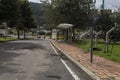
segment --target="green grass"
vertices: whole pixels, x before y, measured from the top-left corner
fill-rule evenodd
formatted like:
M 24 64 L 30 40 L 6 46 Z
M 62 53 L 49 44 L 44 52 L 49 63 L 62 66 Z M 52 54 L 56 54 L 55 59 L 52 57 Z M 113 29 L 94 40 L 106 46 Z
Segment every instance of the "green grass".
M 77 46 L 81 48 L 85 51 L 89 51 L 90 43 L 89 41 L 74 41 L 75 44 L 77 44 Z
M 2 42 L 13 41 L 18 40 L 15 38 L 0 38 L 0 42 Z
M 104 42 L 98 42 L 96 47 L 101 49 L 101 51 L 94 51 L 94 54 L 105 58 L 116 62 L 120 63 L 120 44 L 114 44 L 113 51 L 111 52 L 112 47 L 113 43 L 109 44 L 109 52 L 107 53 L 105 53 L 105 46 Z M 82 42 L 84 41 L 76 41 L 74 42 L 78 47 L 83 49 L 85 51 L 89 51 L 90 49 L 90 41 L 88 40 L 86 41 Z

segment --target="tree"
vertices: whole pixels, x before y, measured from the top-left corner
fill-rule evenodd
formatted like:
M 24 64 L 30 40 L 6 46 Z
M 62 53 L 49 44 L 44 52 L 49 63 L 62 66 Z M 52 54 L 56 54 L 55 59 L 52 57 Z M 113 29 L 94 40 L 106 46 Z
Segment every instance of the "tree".
M 0 20 L 1 24 L 2 22 L 6 22 L 8 26 L 12 28 L 17 26 L 19 22 L 19 18 L 18 18 L 20 15 L 19 6 L 20 6 L 19 2 L 20 4 L 20 0 L 1 0 L 0 3 L 0 16 L 1 22 Z
M 98 21 L 97 22 L 98 27 L 97 25 L 96 29 L 98 32 L 98 30 L 103 32 L 103 37 L 101 38 L 105 39 L 106 33 L 107 31 L 111 29 L 114 25 L 114 21 L 113 23 L 111 16 L 111 13 L 109 13 L 106 11 L 102 11 L 100 16 L 99 17 Z
M 120 27 L 120 8 L 119 8 L 116 15 L 117 15 L 116 18 L 116 22 Z
M 19 8 L 18 10 L 19 6 L 19 0 L 1 0 L 0 3 L 0 16 L 1 22 L 7 22 L 8 23 L 12 18 L 12 20 L 15 19 L 16 20 L 17 15 L 18 17 L 18 12 Z
M 9 27 L 13 28 L 13 27 L 17 29 L 18 33 L 18 39 L 19 37 L 20 34 L 19 34 L 21 30 L 24 30 L 24 32 L 29 29 L 37 26 L 36 25 L 36 24 L 33 17 L 30 6 L 29 7 L 29 3 L 28 0 L 1 0 L 0 3 L 0 20 L 1 18 L 0 22 L 5 22 L 7 23 Z
M 113 12 L 112 16 L 111 17 L 112 20 L 115 25 L 113 25 L 117 28 L 111 33 L 110 37 L 110 40 L 115 42 L 120 41 L 120 37 L 119 39 L 120 33 L 120 9 L 116 10 L 118 11 Z
M 51 0 L 51 2 L 49 2 L 46 0 L 46 3 L 44 0 L 44 11 L 45 17 L 44 17 L 46 21 L 50 24 L 55 24 L 59 25 L 57 24 L 64 22 L 73 24 L 78 27 L 78 26 L 84 28 L 82 27 L 86 25 L 87 16 L 86 16 L 87 14 L 85 9 L 86 9 L 85 7 L 87 3 L 86 4 L 84 0 Z
M 91 0 L 88 1 L 88 2 L 85 0 L 51 0 L 49 3 L 49 0 L 43 0 L 42 2 L 44 6 L 43 7 L 44 14 L 44 18 L 47 24 L 53 25 L 56 26 L 61 23 L 69 23 L 74 25 L 73 30 L 73 35 L 74 33 L 74 29 L 79 29 L 83 30 L 86 29 L 87 24 L 86 23 L 88 22 L 89 18 L 88 13 L 90 9 L 90 5 L 88 4 L 91 4 Z
M 40 3 L 36 3 L 30 2 L 30 5 L 33 15 L 34 16 L 36 21 L 38 25 L 43 26 L 44 22 L 43 17 L 43 13 L 42 9 L 43 5 Z
M 29 2 L 26 0 L 22 2 L 20 7 L 21 13 L 21 17 L 20 15 L 21 19 L 21 26 L 22 24 L 21 29 L 22 30 L 24 31 L 24 39 L 25 37 L 25 32 L 28 32 L 26 31 L 32 28 L 36 28 L 37 27 L 33 17 L 33 14 L 32 14 Z

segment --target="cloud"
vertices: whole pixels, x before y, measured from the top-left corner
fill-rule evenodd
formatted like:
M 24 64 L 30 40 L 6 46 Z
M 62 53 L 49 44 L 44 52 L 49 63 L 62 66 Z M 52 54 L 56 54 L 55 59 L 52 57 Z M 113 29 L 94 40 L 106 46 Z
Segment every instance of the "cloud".
M 109 8 L 112 9 L 110 8 L 114 9 L 118 9 L 120 6 L 120 0 L 106 0 L 106 2 L 104 3 L 109 4 L 104 7 Z
M 40 3 L 40 0 L 28 0 L 31 2 Z
M 102 0 L 96 0 L 96 7 L 99 8 L 100 8 L 102 4 Z
M 119 8 L 120 6 L 120 0 L 105 0 L 105 7 L 106 9 L 110 9 L 114 10 Z M 100 8 L 102 4 L 102 0 L 96 0 L 96 7 L 99 8 Z
M 105 0 L 105 8 L 108 9 L 116 10 L 117 9 L 120 7 L 120 0 Z M 96 8 L 100 9 L 102 4 L 102 0 L 96 0 Z M 33 2 L 40 3 L 40 0 L 30 0 L 28 1 Z

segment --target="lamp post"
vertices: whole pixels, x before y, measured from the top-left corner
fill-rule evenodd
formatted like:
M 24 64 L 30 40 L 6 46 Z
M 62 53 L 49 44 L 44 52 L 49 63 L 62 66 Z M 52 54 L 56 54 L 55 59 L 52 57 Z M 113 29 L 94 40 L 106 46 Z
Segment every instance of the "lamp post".
M 91 30 L 91 37 L 90 50 L 90 63 L 93 63 L 93 44 L 94 46 L 93 41 L 93 37 L 94 33 L 93 35 L 94 27 L 94 25 L 92 25 Z M 93 6 L 92 10 L 93 8 L 93 12 L 95 10 L 95 6 L 96 0 L 93 0 L 92 4 Z M 95 15 L 93 15 L 92 20 L 95 20 L 93 19 Z

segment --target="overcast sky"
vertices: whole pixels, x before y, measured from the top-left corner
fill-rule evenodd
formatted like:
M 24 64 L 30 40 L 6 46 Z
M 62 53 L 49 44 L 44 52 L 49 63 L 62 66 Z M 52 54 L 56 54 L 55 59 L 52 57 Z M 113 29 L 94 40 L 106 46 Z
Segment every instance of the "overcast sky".
M 34 2 L 39 3 L 41 1 L 39 0 L 29 0 L 30 2 Z
M 120 6 L 120 0 L 105 0 L 105 8 L 110 9 L 118 9 Z M 96 5 L 97 8 L 101 8 L 100 7 L 102 3 L 102 0 L 97 0 Z
M 116 9 L 120 7 L 120 0 L 105 0 L 105 8 L 110 9 Z M 102 1 L 103 0 L 96 0 L 96 7 L 99 8 L 100 8 Z M 41 1 L 39 0 L 30 0 L 28 1 L 35 2 L 39 3 Z

